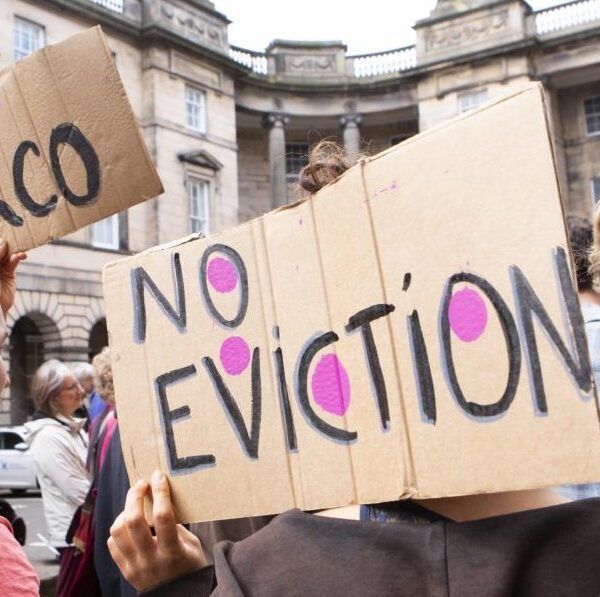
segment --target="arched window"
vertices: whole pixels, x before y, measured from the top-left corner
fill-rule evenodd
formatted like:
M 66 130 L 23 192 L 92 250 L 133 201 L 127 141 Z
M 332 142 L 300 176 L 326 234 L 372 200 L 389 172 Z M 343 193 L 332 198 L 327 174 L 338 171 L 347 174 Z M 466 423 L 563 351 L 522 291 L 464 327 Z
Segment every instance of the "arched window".
M 101 317 L 92 327 L 89 338 L 89 359 L 92 360 L 94 356 L 100 352 L 106 346 L 108 346 L 108 335 L 106 323 L 106 319 Z

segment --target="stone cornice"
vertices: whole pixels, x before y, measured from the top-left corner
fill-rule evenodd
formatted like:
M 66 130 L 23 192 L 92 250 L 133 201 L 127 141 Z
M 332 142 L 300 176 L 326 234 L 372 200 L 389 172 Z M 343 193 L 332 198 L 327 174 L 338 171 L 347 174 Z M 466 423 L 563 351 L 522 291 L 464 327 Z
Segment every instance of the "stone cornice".
M 223 21 L 223 23 L 228 25 L 232 22 L 226 15 L 218 11 L 214 8 L 214 4 L 205 0 L 186 0 L 187 3 L 200 9 Z
M 533 10 L 526 0 L 498 0 L 495 2 L 491 2 L 488 4 L 478 6 L 457 12 L 450 13 L 426 18 L 418 20 L 413 27 L 413 29 L 417 29 L 446 21 L 456 20 L 468 15 L 475 13 L 489 10 L 499 6 L 513 3 L 517 1 L 524 6 L 525 14 L 530 14 Z
M 141 20 L 141 15 L 139 20 L 132 19 L 124 14 L 120 14 L 109 10 L 88 0 L 25 0 L 25 1 L 38 6 L 41 4 L 61 10 L 65 10 L 79 17 L 87 18 L 93 20 L 94 24 L 106 25 L 116 30 L 129 36 L 135 37 L 138 33 Z
M 226 35 L 219 37 L 220 49 L 215 45 L 200 43 L 181 34 L 174 25 L 169 25 L 168 19 L 154 16 L 143 23 L 141 14 L 136 18 L 134 10 L 121 14 L 109 10 L 88 0 L 24 0 L 38 6 L 43 5 L 89 20 L 91 25 L 99 23 L 107 29 L 129 38 L 141 46 L 148 46 L 157 40 L 179 49 L 208 58 L 226 71 L 238 82 L 270 92 L 285 92 L 310 95 L 315 93 L 328 94 L 352 93 L 359 91 L 363 94 L 389 93 L 415 84 L 421 76 L 447 67 L 477 62 L 501 55 L 532 52 L 555 47 L 565 43 L 600 36 L 599 26 L 577 31 L 558 31 L 550 37 L 530 34 L 520 40 L 496 45 L 453 56 L 442 57 L 383 78 L 343 76 L 332 78 L 293 77 L 281 78 L 271 75 L 257 74 L 229 57 Z M 517 2 L 523 4 L 528 14 L 532 8 L 523 0 L 499 0 L 485 5 L 459 12 L 419 21 L 414 28 L 443 21 L 458 20 L 466 15 Z M 156 0 L 156 4 L 151 4 L 160 10 L 165 6 L 181 10 L 186 4 L 203 12 L 225 25 L 229 22 L 224 15 L 210 7 L 211 3 L 204 0 L 192 0 L 165 2 Z M 306 47 L 312 46 L 310 42 L 290 42 L 281 40 L 277 43 Z M 314 42 L 314 48 L 326 48 L 342 42 Z

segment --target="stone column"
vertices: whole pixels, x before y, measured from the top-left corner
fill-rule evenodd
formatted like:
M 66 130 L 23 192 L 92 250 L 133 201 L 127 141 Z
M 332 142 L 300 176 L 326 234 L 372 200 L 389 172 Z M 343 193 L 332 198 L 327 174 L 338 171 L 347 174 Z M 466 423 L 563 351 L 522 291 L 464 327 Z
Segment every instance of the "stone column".
M 289 116 L 279 113 L 271 113 L 264 116 L 263 123 L 268 132 L 268 150 L 270 171 L 271 189 L 271 205 L 273 208 L 278 207 L 287 203 L 287 186 L 286 173 L 285 150 L 285 126 L 289 121 Z
M 340 123 L 343 133 L 343 139 L 344 147 L 349 158 L 352 163 L 356 161 L 360 148 L 360 131 L 359 126 L 362 121 L 362 116 L 358 114 L 349 113 L 340 117 Z

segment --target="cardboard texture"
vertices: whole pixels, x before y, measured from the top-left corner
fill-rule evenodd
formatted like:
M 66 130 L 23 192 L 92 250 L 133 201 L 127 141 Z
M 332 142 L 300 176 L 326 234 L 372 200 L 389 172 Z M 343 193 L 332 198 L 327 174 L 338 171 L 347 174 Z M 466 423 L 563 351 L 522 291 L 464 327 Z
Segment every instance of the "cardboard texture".
M 535 84 L 360 163 L 310 199 L 206 239 L 191 237 L 106 266 L 104 280 L 117 402 L 125 458 L 132 481 L 148 477 L 156 467 L 169 472 L 178 516 L 188 522 L 280 512 L 289 508 L 314 509 L 411 497 L 427 498 L 524 489 L 600 479 L 600 443 L 598 415 L 584 331 L 573 283 L 543 90 Z
M 0 237 L 8 240 L 12 251 L 25 250 L 38 246 L 162 193 L 163 189 L 146 149 L 102 31 L 96 27 L 55 45 L 48 46 L 2 71 L 0 78 Z

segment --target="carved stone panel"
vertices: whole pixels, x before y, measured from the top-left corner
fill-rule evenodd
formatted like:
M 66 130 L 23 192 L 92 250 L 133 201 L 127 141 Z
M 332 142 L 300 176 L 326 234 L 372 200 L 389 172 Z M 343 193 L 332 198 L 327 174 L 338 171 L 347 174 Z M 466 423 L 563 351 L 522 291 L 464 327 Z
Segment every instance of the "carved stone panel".
M 277 40 L 267 48 L 267 55 L 273 62 L 277 76 L 293 78 L 306 77 L 323 78 L 328 80 L 345 76 L 345 57 L 346 47 L 340 42 L 296 42 Z
M 179 0 L 152 0 L 150 9 L 146 13 L 145 25 L 151 24 L 146 21 L 150 20 L 192 42 L 200 44 L 222 52 L 228 52 L 228 45 L 226 23 L 209 12 L 205 12 L 200 9 Z
M 418 22 L 415 27 L 417 34 L 417 60 L 419 64 L 440 60 L 451 59 L 460 55 L 476 53 L 489 48 L 524 40 L 528 36 L 527 21 L 527 4 L 520 0 L 498 0 L 494 2 L 474 2 L 470 10 L 453 12 L 442 16 L 433 16 Z
M 289 54 L 284 56 L 284 70 L 289 73 L 336 73 L 336 57 L 334 54 L 322 55 L 298 54 Z
M 449 22 L 437 27 L 433 27 L 425 33 L 426 49 L 428 52 L 461 45 L 468 44 L 494 37 L 503 32 L 508 28 L 509 20 L 509 13 L 507 8 L 487 14 L 483 16 L 479 15 L 474 16 L 474 18 L 462 20 L 458 23 Z

